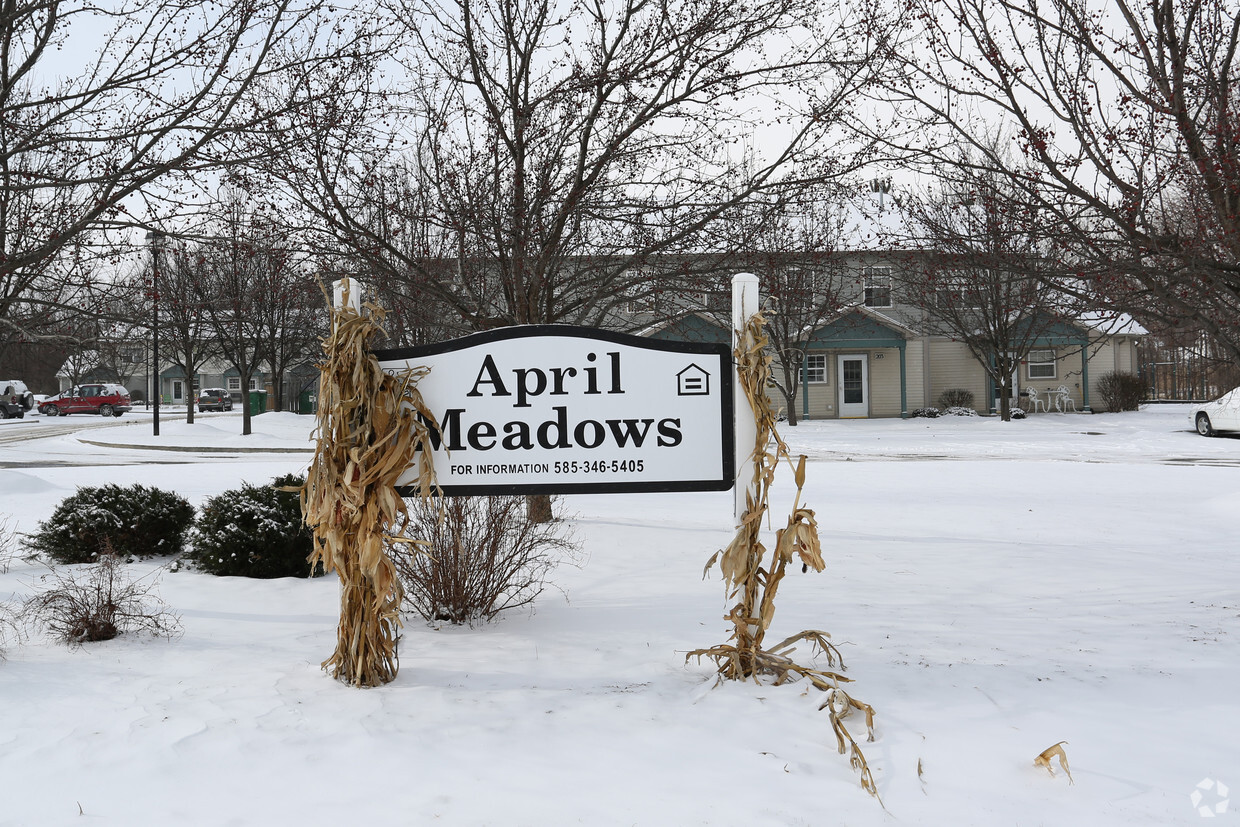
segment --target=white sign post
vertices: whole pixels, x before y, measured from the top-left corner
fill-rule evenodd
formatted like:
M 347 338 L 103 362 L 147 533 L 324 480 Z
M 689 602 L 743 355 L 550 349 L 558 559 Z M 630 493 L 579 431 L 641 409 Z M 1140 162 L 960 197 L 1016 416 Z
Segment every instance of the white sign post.
M 734 491 L 734 516 L 738 526 L 747 506 L 747 496 L 757 497 L 757 490 L 753 483 L 755 442 L 757 437 L 757 427 L 754 412 L 736 373 L 738 367 L 732 363 L 735 419 L 735 453 L 736 483 Z M 750 317 L 759 310 L 759 277 L 750 273 L 739 273 L 734 276 L 732 282 L 732 345 L 735 353 L 741 335 Z
M 345 277 L 332 283 L 333 307 L 338 310 L 344 308 L 346 296 L 348 306 L 360 314 L 362 301 L 363 285 L 358 281 L 350 277 Z
M 731 355 L 725 345 L 659 341 L 589 328 L 544 325 L 503 328 L 427 347 L 375 352 L 381 367 L 390 372 L 421 366 L 431 369 L 418 383 L 418 390 L 439 423 L 432 440 L 436 480 L 446 495 L 726 490 L 734 484 L 733 409 L 733 369 Z M 412 473 L 398 485 L 414 482 Z

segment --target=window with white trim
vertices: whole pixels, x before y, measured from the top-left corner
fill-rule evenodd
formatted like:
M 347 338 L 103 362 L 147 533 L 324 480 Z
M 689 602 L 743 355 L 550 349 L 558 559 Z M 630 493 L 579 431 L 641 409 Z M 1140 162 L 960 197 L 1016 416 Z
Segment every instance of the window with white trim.
M 825 383 L 827 380 L 826 354 L 811 354 L 806 357 L 804 382 L 811 384 L 816 383 Z
M 227 387 L 229 391 L 241 391 L 241 381 L 239 376 L 229 376 L 227 379 Z
M 1044 349 L 1040 350 L 1030 350 L 1026 360 L 1028 379 L 1057 379 L 1057 371 L 1055 351 L 1051 349 Z
M 966 276 L 947 276 L 935 288 L 935 305 L 941 309 L 975 309 L 981 306 L 976 286 Z
M 891 267 L 867 267 L 864 271 L 864 304 L 868 307 L 892 307 Z

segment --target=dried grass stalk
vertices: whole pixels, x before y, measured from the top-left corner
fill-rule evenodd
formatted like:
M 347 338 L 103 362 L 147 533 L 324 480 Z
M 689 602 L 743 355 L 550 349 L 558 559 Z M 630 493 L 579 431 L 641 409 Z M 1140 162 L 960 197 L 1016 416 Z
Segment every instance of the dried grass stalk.
M 806 630 L 787 638 L 769 649 L 763 647 L 764 637 L 774 618 L 776 595 L 789 563 L 800 561 L 803 573 L 811 568 L 820 573 L 825 568 L 814 511 L 801 505 L 806 463 L 804 455 L 793 466 L 789 451 L 776 429 L 777 413 L 765 394 L 771 363 L 763 313 L 750 316 L 734 350 L 740 383 L 754 413 L 757 429 L 752 456 L 754 471 L 741 524 L 730 544 L 707 561 L 706 572 L 718 563 L 731 597 L 738 600 L 726 617 L 734 626 L 729 643 L 690 652 L 686 659 L 708 657 L 716 662 L 721 680 L 768 680 L 778 685 L 804 678 L 828 695 L 820 709 L 828 710 L 840 753 L 850 751 L 850 763 L 860 774 L 862 787 L 877 798 L 878 793 L 865 756 L 842 722 L 853 710 L 865 711 L 869 741 L 873 740 L 873 709 L 844 693 L 838 686 L 850 680 L 839 672 L 845 667 L 839 651 L 822 631 Z M 774 549 L 769 561 L 761 536 L 762 523 L 769 509 L 769 492 L 781 461 L 792 467 L 798 492 L 785 528 L 776 531 Z M 826 657 L 827 670 L 802 666 L 789 658 L 796 642 L 805 642 Z
M 303 513 L 316 538 L 311 563 L 322 562 L 327 572 L 336 571 L 342 583 L 337 649 L 322 665 L 338 680 L 356 686 L 377 686 L 394 680 L 398 670 L 399 610 L 403 593 L 393 564 L 385 552 L 384 533 L 407 515 L 405 505 L 394 484 L 409 467 L 417 467 L 419 495 L 427 500 L 436 489 L 428 427 L 418 416 L 437 427 L 416 386 L 428 370 L 415 367 L 396 376 L 383 371 L 367 346 L 382 330 L 383 308 L 367 303 L 365 315 L 349 307 L 346 295 L 343 309 L 333 312 L 332 331 L 323 346 L 326 357 L 321 366 L 315 454 L 301 493 Z

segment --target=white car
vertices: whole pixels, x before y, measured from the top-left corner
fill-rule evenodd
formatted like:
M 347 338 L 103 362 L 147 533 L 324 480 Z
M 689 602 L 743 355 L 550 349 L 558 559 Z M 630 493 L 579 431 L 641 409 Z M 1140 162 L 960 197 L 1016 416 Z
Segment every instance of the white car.
M 1191 415 L 1194 429 L 1202 436 L 1211 436 L 1219 432 L 1233 432 L 1240 431 L 1240 388 L 1236 388 L 1215 400 L 1193 408 Z

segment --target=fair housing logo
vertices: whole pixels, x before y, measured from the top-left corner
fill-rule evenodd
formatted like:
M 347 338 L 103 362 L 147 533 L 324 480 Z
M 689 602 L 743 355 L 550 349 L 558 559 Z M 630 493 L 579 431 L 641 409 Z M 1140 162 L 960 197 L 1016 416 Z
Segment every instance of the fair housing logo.
M 1198 783 L 1190 795 L 1190 802 L 1201 818 L 1211 818 L 1228 813 L 1229 806 L 1229 791 L 1226 785 L 1208 777 Z

